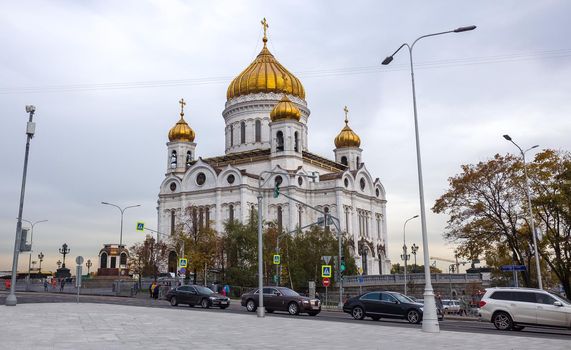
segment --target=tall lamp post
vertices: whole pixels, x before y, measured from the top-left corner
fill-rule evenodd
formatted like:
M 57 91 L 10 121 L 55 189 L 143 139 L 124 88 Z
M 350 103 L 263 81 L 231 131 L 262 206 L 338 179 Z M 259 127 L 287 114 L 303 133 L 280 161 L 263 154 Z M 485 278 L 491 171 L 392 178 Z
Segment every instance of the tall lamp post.
M 422 234 L 423 242 L 425 279 L 424 302 L 425 303 L 422 326 L 423 332 L 439 332 L 439 325 L 437 317 L 435 300 L 431 280 L 427 232 L 422 172 L 417 111 L 413 64 L 413 56 L 412 54 L 414 46 L 418 41 L 424 38 L 451 33 L 457 33 L 474 30 L 477 26 L 470 26 L 466 27 L 460 27 L 454 30 L 430 34 L 421 36 L 414 41 L 412 45 L 405 43 L 400 46 L 392 55 L 385 58 L 382 62 L 383 66 L 391 63 L 394 55 L 406 46 L 409 52 L 412 85 L 413 103 L 417 160 L 418 175 Z
M 39 263 L 39 272 L 41 275 L 41 265 L 43 261 L 44 257 L 43 251 L 42 253 L 41 251 L 38 255 Z
M 21 189 L 18 215 L 14 249 L 13 252 L 13 260 L 11 276 L 11 285 L 9 295 L 6 297 L 5 306 L 17 306 L 17 299 L 15 292 L 16 281 L 18 261 L 20 249 L 20 245 L 22 225 L 22 220 L 24 200 L 26 179 L 30 144 L 30 142 L 35 133 L 35 124 L 32 120 L 35 112 L 35 106 L 31 105 L 27 105 L 25 109 L 29 116 L 29 120 L 27 124 L 27 131 L 26 129 L 27 138 L 24 161 Z
M 406 220 L 403 227 L 403 254 L 401 255 L 401 259 L 404 260 L 404 295 L 407 295 L 407 261 L 409 260 L 410 256 L 407 252 L 406 239 L 406 225 L 409 221 L 419 217 L 419 215 L 416 215 Z
M 121 213 L 120 237 L 119 249 L 119 267 L 118 272 L 119 278 L 121 275 L 121 255 L 122 239 L 123 223 L 123 219 L 124 211 L 130 208 L 139 207 L 141 206 L 139 205 L 135 205 L 129 206 L 122 208 L 117 205 L 111 203 L 105 202 L 101 202 L 101 204 L 108 205 L 115 207 L 119 209 Z
M 33 250 L 33 240 L 34 226 L 39 223 L 46 222 L 49 220 L 41 220 L 34 222 L 32 222 L 28 220 L 22 219 L 22 221 L 27 223 L 31 225 L 30 244 L 31 248 L 29 256 L 28 275 L 27 274 L 26 288 L 29 292 L 30 279 L 31 265 L 31 258 Z
M 526 164 L 526 160 L 525 153 L 540 146 L 539 145 L 535 145 L 525 150 L 525 151 L 516 143 L 513 140 L 508 134 L 503 135 L 504 139 L 505 139 L 515 145 L 519 150 L 523 160 L 525 179 L 527 200 L 528 204 L 529 223 L 533 239 L 535 259 L 536 265 L 538 284 L 538 288 L 542 290 L 542 278 L 541 274 L 538 250 L 535 228 L 534 224 L 532 208 L 531 204 L 529 182 Z
M 413 273 L 416 273 L 417 267 L 417 253 L 419 248 L 420 247 L 413 243 L 413 245 L 411 247 L 411 252 L 414 256 L 414 264 Z

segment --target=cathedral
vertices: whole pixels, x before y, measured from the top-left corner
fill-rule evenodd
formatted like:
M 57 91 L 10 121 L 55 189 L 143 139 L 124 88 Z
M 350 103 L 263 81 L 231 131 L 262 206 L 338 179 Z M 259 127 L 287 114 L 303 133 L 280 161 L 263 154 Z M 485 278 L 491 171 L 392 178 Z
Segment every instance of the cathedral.
M 333 141 L 333 160 L 309 151 L 308 123 L 310 115 L 303 84 L 277 60 L 267 48 L 266 23 L 264 18 L 263 48 L 251 64 L 231 81 L 227 90 L 225 107 L 222 113 L 225 123 L 225 154 L 209 158 L 200 158 L 196 152 L 199 138 L 184 118 L 184 100 L 180 101 L 181 107 L 180 118 L 168 133 L 166 175 L 161 185 L 158 201 L 158 231 L 172 234 L 189 206 L 196 208 L 200 223 L 222 232 L 226 221 L 233 220 L 247 222 L 258 209 L 257 198 L 261 191 L 263 220 L 276 222 L 279 229 L 287 232 L 317 222 L 321 214 L 284 196 L 273 197 L 274 185 L 279 184 L 281 192 L 299 201 L 317 208 L 338 218 L 342 232 L 349 240 L 351 253 L 364 274 L 389 274 L 391 266 L 387 257 L 386 194 L 382 183 L 371 175 L 362 156 L 361 139 L 349 126 L 347 106 L 345 110 L 345 124 Z M 262 188 L 258 188 L 260 175 L 264 171 L 272 172 L 271 176 Z M 307 177 L 319 173 L 319 182 Z

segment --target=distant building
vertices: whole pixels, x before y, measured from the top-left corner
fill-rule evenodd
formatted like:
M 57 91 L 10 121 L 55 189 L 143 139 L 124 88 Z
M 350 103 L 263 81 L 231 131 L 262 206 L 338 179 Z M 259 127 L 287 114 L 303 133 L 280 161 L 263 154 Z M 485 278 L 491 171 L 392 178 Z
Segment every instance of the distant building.
M 99 266 L 97 272 L 97 276 L 117 276 L 119 273 L 119 266 L 121 269 L 123 276 L 127 276 L 129 273 L 128 265 L 129 253 L 125 245 L 111 244 L 105 244 L 98 254 L 99 258 Z

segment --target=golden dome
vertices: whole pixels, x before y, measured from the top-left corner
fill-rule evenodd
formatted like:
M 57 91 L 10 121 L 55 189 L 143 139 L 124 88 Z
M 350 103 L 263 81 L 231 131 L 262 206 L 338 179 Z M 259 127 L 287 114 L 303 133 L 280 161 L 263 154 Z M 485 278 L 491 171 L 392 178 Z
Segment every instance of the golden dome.
M 231 82 L 227 91 L 227 100 L 244 95 L 258 93 L 267 93 L 271 92 L 278 93 L 284 93 L 296 96 L 305 100 L 305 92 L 300 80 L 279 63 L 266 47 L 267 40 L 266 33 L 267 24 L 265 20 L 262 23 L 264 27 L 263 48 L 254 61 Z
M 193 142 L 195 138 L 195 133 L 190 127 L 184 119 L 184 114 L 183 109 L 186 104 L 182 98 L 179 102 L 181 105 L 180 119 L 170 130 L 168 136 L 171 142 L 177 141 L 182 142 Z
M 299 109 L 295 105 L 295 104 L 290 101 L 288 97 L 284 94 L 283 98 L 280 101 L 273 109 L 270 114 L 270 118 L 272 122 L 280 120 L 289 119 L 294 119 L 299 121 L 301 117 L 301 113 Z
M 360 138 L 348 125 L 348 121 L 347 117 L 348 111 L 346 105 L 344 109 L 345 113 L 345 127 L 341 131 L 336 137 L 334 141 L 336 148 L 355 147 L 359 147 L 361 142 Z

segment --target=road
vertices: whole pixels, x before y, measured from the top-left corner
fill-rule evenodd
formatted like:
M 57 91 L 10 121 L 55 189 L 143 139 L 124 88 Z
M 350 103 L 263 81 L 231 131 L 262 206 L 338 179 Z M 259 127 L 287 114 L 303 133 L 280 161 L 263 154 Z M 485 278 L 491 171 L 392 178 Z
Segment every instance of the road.
M 312 319 L 327 322 L 360 322 L 364 324 L 391 327 L 421 328 L 421 325 L 412 325 L 403 320 L 396 320 L 382 319 L 378 321 L 374 321 L 368 318 L 360 321 L 356 321 L 348 314 L 336 311 L 323 311 L 318 315 L 314 317 L 306 315 L 292 316 L 286 313 L 276 312 L 267 315 L 267 317 L 281 317 L 290 318 L 295 317 Z M 141 298 L 102 296 L 80 295 L 80 303 L 98 303 L 160 308 L 173 308 L 166 300 L 155 300 L 148 298 Z M 495 329 L 492 324 L 474 321 L 468 321 L 453 319 L 446 319 L 440 322 L 440 330 L 484 334 L 490 333 L 497 334 L 502 332 Z M 49 293 L 29 292 L 18 292 L 18 303 L 39 303 L 76 302 L 77 296 L 72 294 L 53 292 Z M 513 331 L 504 333 L 514 336 L 556 339 L 567 339 L 571 342 L 571 330 L 563 330 L 543 328 L 527 327 L 518 333 Z M 233 300 L 229 308 L 224 311 L 216 308 L 204 309 L 197 307 L 189 307 L 185 305 L 180 305 L 176 308 L 185 309 L 191 312 L 238 313 L 248 313 L 238 300 Z M 0 292 L 0 304 L 4 304 L 7 292 Z M 256 317 L 256 313 L 251 313 L 252 317 Z

